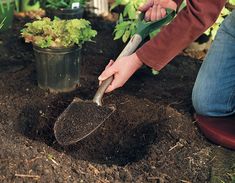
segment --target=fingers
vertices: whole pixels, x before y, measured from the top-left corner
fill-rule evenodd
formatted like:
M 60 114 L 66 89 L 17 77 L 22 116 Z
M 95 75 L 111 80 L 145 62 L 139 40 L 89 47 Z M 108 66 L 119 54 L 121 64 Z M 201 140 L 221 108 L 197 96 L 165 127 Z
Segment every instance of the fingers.
M 160 0 L 159 4 L 163 7 L 161 8 L 167 8 L 175 10 L 177 9 L 177 5 L 174 1 L 170 0 Z
M 151 19 L 152 8 L 150 8 L 146 11 L 145 15 L 145 19 L 146 21 L 150 21 Z
M 172 0 L 149 0 L 148 2 L 139 8 L 140 11 L 145 12 L 145 20 L 148 21 L 153 21 L 158 20 L 166 16 L 166 11 L 165 9 L 167 8 L 175 10 L 177 9 L 177 4 Z
M 146 11 L 145 16 L 145 20 L 148 21 L 153 21 L 160 20 L 162 18 L 166 15 L 166 11 L 165 9 L 160 6 L 162 5 L 153 5 L 153 6 L 151 9 L 150 7 L 148 11 Z
M 112 60 L 110 60 L 108 64 L 107 66 L 106 64 L 105 70 L 109 69 L 113 64 L 115 62 Z M 99 84 L 100 86 L 103 80 L 100 80 L 99 78 L 104 76 L 100 76 L 104 73 L 102 73 L 99 77 L 98 79 L 99 79 Z
M 158 5 L 154 4 L 152 8 L 152 12 L 150 14 L 150 20 L 152 21 L 157 20 L 158 14 Z
M 144 12 L 148 10 L 149 8 L 153 6 L 154 2 L 154 0 L 149 0 L 148 2 L 143 5 L 144 6 L 139 7 L 139 11 Z
M 113 85 L 112 82 L 106 90 L 105 93 L 107 93 L 111 92 L 115 89 L 116 89 L 115 85 Z
M 111 60 L 110 61 L 106 67 L 104 68 L 107 69 L 111 66 L 112 66 L 114 62 L 115 61 Z
M 157 9 L 156 14 L 157 15 L 155 20 L 158 20 L 162 18 L 161 13 L 161 6 L 159 5 L 157 5 Z
M 120 78 L 120 76 L 115 77 L 114 75 L 114 80 L 112 82 L 106 90 L 105 93 L 108 93 L 118 88 L 122 87 L 124 83 L 123 82 Z
M 165 8 L 161 8 L 161 17 L 165 17 L 166 16 L 166 12 Z
M 106 67 L 108 68 L 105 68 L 105 69 L 98 78 L 100 81 L 104 81 L 105 80 L 111 76 L 114 75 L 115 71 L 115 69 L 116 68 L 112 67 L 113 62 L 112 59 Z

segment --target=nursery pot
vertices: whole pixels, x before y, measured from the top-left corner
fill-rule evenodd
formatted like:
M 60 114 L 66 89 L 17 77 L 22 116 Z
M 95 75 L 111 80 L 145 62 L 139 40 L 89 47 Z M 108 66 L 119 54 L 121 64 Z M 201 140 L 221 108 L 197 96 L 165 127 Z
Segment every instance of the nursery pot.
M 4 19 L 3 26 L 0 30 L 1 31 L 5 31 L 11 27 L 12 25 L 12 23 L 14 15 L 14 11 L 15 5 L 13 0 L 9 5 L 9 7 L 6 2 L 3 2 L 3 9 L 4 10 L 0 9 L 0 24 Z
M 35 45 L 34 46 L 34 52 L 36 59 L 37 80 L 39 87 L 45 90 L 48 90 L 53 93 L 68 92 L 75 90 L 79 86 L 80 74 L 79 70 L 80 56 L 80 48 L 76 46 L 68 48 L 41 48 Z
M 84 7 L 79 7 L 81 8 L 69 9 L 46 9 L 46 13 L 47 17 L 51 18 L 53 20 L 55 16 L 60 18 L 61 19 L 76 19 L 83 18 L 84 11 Z

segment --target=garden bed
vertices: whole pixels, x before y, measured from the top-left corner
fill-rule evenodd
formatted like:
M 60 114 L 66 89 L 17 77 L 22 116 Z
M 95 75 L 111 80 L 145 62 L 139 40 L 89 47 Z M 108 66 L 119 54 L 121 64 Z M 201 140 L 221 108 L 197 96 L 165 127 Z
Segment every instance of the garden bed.
M 112 41 L 112 23 L 93 19 L 92 23 L 99 32 L 95 43 L 87 43 L 83 49 L 83 57 L 81 65 L 81 86 L 74 92 L 66 94 L 51 94 L 40 89 L 37 85 L 35 63 L 31 46 L 25 44 L 19 36 L 19 31 L 24 23 L 16 20 L 12 31 L 0 34 L 0 141 L 1 145 L 0 156 L 1 161 L 0 170 L 0 182 L 69 182 L 74 183 L 89 182 L 103 183 L 114 182 L 134 182 L 138 183 L 145 182 L 192 182 L 199 183 L 210 182 L 212 166 L 219 158 L 214 154 L 220 149 L 225 150 L 210 143 L 201 135 L 196 126 L 193 117 L 193 108 L 191 102 L 191 91 L 201 62 L 186 56 L 179 56 L 156 76 L 151 74 L 151 70 L 145 67 L 137 72 L 124 87 L 104 96 L 104 103 L 116 105 L 117 111 L 91 136 L 73 146 L 61 147 L 56 141 L 52 131 L 53 124 L 62 111 L 67 107 L 74 97 L 78 97 L 82 99 L 92 99 L 98 86 L 97 78 L 109 60 L 119 54 L 122 44 Z M 232 157 L 233 153 L 229 151 L 226 155 Z

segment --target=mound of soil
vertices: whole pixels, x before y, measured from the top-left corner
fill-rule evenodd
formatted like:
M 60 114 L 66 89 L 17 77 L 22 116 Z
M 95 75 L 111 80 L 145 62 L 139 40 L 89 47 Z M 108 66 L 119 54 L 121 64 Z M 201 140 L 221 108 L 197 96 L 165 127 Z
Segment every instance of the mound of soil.
M 53 128 L 55 121 L 75 97 L 85 100 L 91 100 L 95 93 L 98 86 L 97 78 L 110 59 L 116 57 L 121 50 L 123 45 L 112 40 L 113 23 L 92 19 L 92 25 L 99 31 L 95 43 L 87 43 L 83 49 L 83 57 L 81 65 L 81 87 L 74 92 L 62 94 L 52 94 L 40 89 L 37 85 L 34 56 L 31 45 L 26 45 L 19 36 L 19 32 L 24 22 L 16 21 L 12 31 L 0 34 L 0 139 L 1 146 L 0 153 L 0 182 L 64 182 L 79 183 L 86 182 L 90 183 L 127 182 L 141 183 L 146 182 L 189 182 L 202 183 L 209 182 L 212 164 L 216 159 L 212 153 L 216 146 L 207 142 L 198 131 L 193 119 L 193 110 L 191 102 L 191 90 L 199 68 L 200 62 L 189 57 L 179 56 L 157 76 L 152 75 L 150 69 L 145 67 L 138 71 L 127 83 L 124 87 L 104 96 L 104 104 L 116 106 L 115 112 L 91 135 L 82 141 L 72 145 L 64 147 L 58 144 L 53 133 Z

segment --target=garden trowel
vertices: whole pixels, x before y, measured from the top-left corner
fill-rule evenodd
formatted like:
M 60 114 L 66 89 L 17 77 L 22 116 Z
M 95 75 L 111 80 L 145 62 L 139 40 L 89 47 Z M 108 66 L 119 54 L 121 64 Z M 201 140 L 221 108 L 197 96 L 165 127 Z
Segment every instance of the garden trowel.
M 115 77 L 111 76 L 103 82 L 99 87 L 92 101 L 84 101 L 76 97 L 72 102 L 59 117 L 55 123 L 54 128 L 54 133 L 57 140 L 61 145 L 69 145 L 77 142 L 83 139 L 89 135 L 93 132 L 106 120 L 110 117 L 115 110 L 115 107 L 102 106 L 102 98 L 105 91 L 112 82 Z M 151 22 L 146 22 L 144 19 L 144 14 L 142 13 L 140 14 L 137 25 L 137 32 L 132 36 L 130 40 L 126 46 L 120 54 L 117 59 L 121 57 L 131 55 L 137 48 L 140 44 L 149 34 L 151 32 L 158 29 L 172 20 L 175 15 L 175 11 L 171 10 L 167 10 L 167 15 L 163 18 L 157 21 Z

